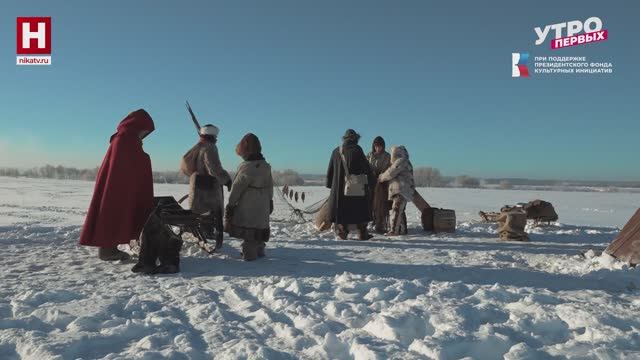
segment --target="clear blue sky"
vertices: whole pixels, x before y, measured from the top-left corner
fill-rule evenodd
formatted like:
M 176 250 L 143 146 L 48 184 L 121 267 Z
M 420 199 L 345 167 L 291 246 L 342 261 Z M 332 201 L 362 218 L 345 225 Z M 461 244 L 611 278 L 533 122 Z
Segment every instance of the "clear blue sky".
M 347 127 L 362 132 L 361 144 L 367 151 L 374 136 L 383 135 L 389 144 L 406 144 L 416 165 L 437 166 L 445 175 L 502 176 L 541 178 L 639 180 L 638 151 L 639 52 L 637 15 L 640 6 L 637 2 L 571 1 L 556 2 L 402 1 L 299 1 L 30 1 L 2 0 L 0 10 L 0 166 L 33 166 L 48 163 L 89 168 L 100 163 L 116 124 L 130 111 L 144 107 L 155 120 L 157 131 L 144 141 L 155 170 L 177 169 L 180 157 L 195 141 L 194 129 L 182 104 L 188 98 L 203 123 L 212 122 L 222 129 L 219 145 L 224 166 L 233 170 L 240 161 L 233 151 L 242 134 L 252 131 L 262 139 L 265 156 L 276 169 L 291 168 L 307 173 L 324 173 L 330 153 Z M 580 55 L 612 60 L 615 66 L 614 75 L 518 79 L 511 78 L 511 52 L 528 52 L 535 55 Z M 15 18 L 19 16 L 53 16 L 53 65 L 48 67 L 15 66 Z M 551 51 L 548 43 L 536 48 L 533 27 L 598 15 L 609 32 L 609 41 L 591 45 Z

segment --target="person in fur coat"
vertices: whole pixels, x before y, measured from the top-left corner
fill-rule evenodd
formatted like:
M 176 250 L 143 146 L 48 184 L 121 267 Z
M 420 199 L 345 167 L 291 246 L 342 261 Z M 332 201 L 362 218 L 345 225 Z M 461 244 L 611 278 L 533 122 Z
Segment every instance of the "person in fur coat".
M 383 234 L 387 232 L 389 217 L 389 212 L 391 208 L 391 203 L 388 199 L 388 183 L 384 182 L 378 182 L 373 189 L 372 204 L 372 215 L 375 232 L 379 234 Z M 369 162 L 374 176 L 376 179 L 391 166 L 391 156 L 385 149 L 385 141 L 381 136 L 377 136 L 372 143 L 372 151 L 366 156 Z
M 222 240 L 223 234 L 223 225 L 224 199 L 222 186 L 226 185 L 230 191 L 231 185 L 231 179 L 228 173 L 222 166 L 216 145 L 219 129 L 213 125 L 208 124 L 200 128 L 200 141 L 190 149 L 183 157 L 181 164 L 181 172 L 190 177 L 189 184 L 189 201 L 191 211 L 200 214 L 210 213 L 214 220 L 214 225 L 210 228 L 204 229 L 205 235 L 209 238 L 215 237 L 217 241 Z
M 270 164 L 264 159 L 260 142 L 256 135 L 249 133 L 244 136 L 236 148 L 236 153 L 244 160 L 239 166 L 231 188 L 228 204 L 225 211 L 226 232 L 232 237 L 242 239 L 242 256 L 245 261 L 252 261 L 265 256 L 265 247 L 270 235 L 270 222 L 269 217 L 273 210 L 273 181 Z
M 410 161 L 408 152 L 404 146 L 393 146 L 391 149 L 391 166 L 377 178 L 379 182 L 389 182 L 388 198 L 392 201 L 392 208 L 390 212 L 390 231 L 385 235 L 390 236 L 402 235 L 407 233 L 406 219 L 405 210 L 407 202 L 411 201 L 415 192 L 415 185 L 413 175 L 413 167 Z

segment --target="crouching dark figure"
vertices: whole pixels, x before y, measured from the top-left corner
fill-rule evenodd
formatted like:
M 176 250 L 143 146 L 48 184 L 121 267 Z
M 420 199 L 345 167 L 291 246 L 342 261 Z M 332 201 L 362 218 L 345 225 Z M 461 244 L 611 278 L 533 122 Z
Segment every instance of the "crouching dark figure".
M 166 274 L 179 272 L 180 252 L 183 242 L 180 237 L 171 230 L 168 225 L 164 224 L 158 215 L 155 210 L 149 217 L 142 231 L 140 238 L 141 247 L 138 262 L 132 269 L 132 271 L 147 274 Z

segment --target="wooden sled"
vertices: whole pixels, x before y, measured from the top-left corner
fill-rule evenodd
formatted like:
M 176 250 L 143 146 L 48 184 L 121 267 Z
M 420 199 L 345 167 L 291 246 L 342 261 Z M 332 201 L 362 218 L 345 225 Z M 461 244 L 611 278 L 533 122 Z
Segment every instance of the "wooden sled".
M 223 244 L 223 240 L 217 240 L 214 246 L 208 242 L 203 228 L 212 226 L 216 221 L 213 216 L 206 214 L 200 215 L 189 210 L 185 210 L 174 197 L 168 196 L 154 197 L 155 205 L 158 211 L 158 215 L 163 223 L 171 226 L 176 227 L 180 230 L 177 235 L 181 237 L 185 233 L 191 233 L 197 239 L 198 245 L 202 250 L 210 254 L 221 248 Z

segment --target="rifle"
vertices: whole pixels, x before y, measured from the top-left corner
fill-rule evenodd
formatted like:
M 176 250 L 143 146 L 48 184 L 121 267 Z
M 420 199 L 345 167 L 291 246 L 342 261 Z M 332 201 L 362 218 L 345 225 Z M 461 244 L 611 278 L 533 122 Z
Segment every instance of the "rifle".
M 188 101 L 186 101 L 186 107 L 189 113 L 199 135 L 199 132 L 201 127 Z

